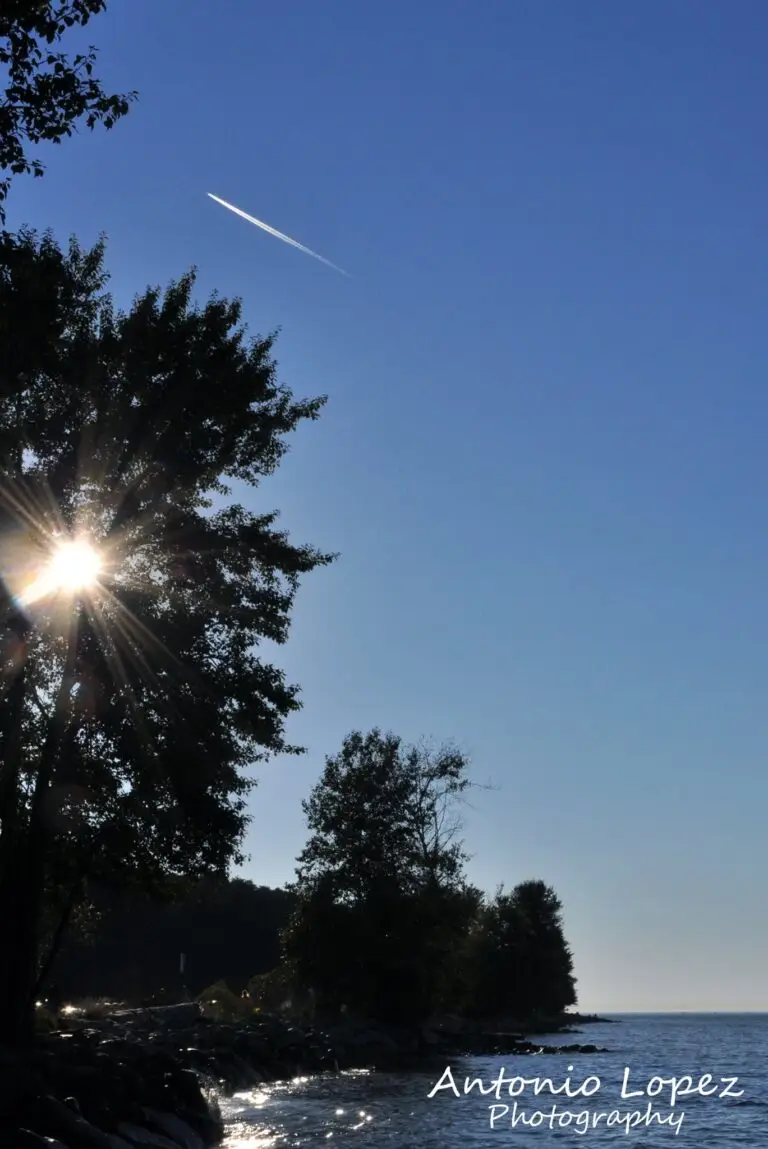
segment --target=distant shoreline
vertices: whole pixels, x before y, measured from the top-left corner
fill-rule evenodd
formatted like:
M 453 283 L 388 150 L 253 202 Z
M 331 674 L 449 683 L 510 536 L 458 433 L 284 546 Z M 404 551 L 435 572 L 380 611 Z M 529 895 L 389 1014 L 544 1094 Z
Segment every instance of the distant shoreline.
M 630 1010 L 624 1009 L 609 1011 L 612 1016 L 608 1017 L 593 1015 L 579 1015 L 581 1021 L 586 1023 L 597 1020 L 610 1022 L 628 1017 L 713 1016 L 768 1016 L 768 1009 L 730 1009 L 726 1010 L 710 1009 L 674 1009 L 652 1010 Z

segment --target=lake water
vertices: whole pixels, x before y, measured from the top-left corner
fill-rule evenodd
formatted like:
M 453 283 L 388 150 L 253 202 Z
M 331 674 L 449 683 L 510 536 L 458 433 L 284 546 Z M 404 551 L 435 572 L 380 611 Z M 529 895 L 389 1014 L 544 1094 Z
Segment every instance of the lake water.
M 221 1104 L 228 1126 L 225 1149 L 264 1149 L 342 1144 L 366 1149 L 477 1149 L 505 1145 L 544 1149 L 551 1146 L 631 1144 L 636 1149 L 673 1145 L 679 1149 L 768 1147 L 768 1014 L 623 1015 L 619 1024 L 584 1026 L 581 1040 L 608 1047 L 611 1052 L 598 1055 L 547 1055 L 466 1059 L 451 1061 L 451 1076 L 461 1096 L 448 1087 L 429 1097 L 437 1083 L 451 1084 L 442 1061 L 422 1074 L 373 1074 L 361 1070 L 300 1080 L 229 1098 Z M 571 1097 L 523 1083 L 519 1079 L 548 1079 L 559 1088 L 570 1078 Z M 493 1094 L 463 1093 L 466 1077 L 480 1080 Z M 671 1086 L 652 1079 L 678 1079 L 678 1095 L 672 1107 Z M 566 1043 L 576 1038 L 548 1038 L 550 1043 Z M 506 1079 L 496 1086 L 502 1068 Z M 694 1091 L 700 1086 L 709 1096 Z

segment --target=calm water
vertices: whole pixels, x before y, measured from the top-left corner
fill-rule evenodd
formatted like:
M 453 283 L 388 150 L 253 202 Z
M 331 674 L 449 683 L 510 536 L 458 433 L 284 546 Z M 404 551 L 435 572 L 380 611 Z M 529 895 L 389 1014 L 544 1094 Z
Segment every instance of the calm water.
M 583 1040 L 610 1047 L 611 1053 L 595 1055 L 477 1058 L 453 1061 L 450 1068 L 461 1098 L 448 1088 L 428 1097 L 447 1067 L 441 1062 L 427 1073 L 402 1075 L 355 1072 L 301 1080 L 230 1098 L 221 1107 L 229 1124 L 225 1149 L 266 1149 L 340 1143 L 346 1146 L 406 1149 L 478 1149 L 505 1144 L 542 1149 L 549 1146 L 632 1144 L 633 1149 L 673 1144 L 679 1149 L 768 1147 L 768 1014 L 706 1015 L 625 1015 L 620 1024 L 585 1026 Z M 501 1086 L 501 1096 L 463 1093 L 465 1078 L 479 1078 L 488 1089 L 504 1067 L 506 1078 L 550 1078 L 556 1088 L 569 1078 L 572 1093 L 584 1084 L 588 1094 L 600 1082 L 592 1096 L 538 1093 L 528 1084 L 517 1098 L 510 1098 L 508 1082 Z M 660 1084 L 651 1080 L 691 1077 L 695 1087 L 706 1073 L 714 1079 L 703 1088 L 716 1089 L 712 1096 L 679 1095 L 673 1109 L 668 1085 L 655 1097 L 645 1095 L 646 1085 L 653 1092 Z M 625 1093 L 641 1091 L 642 1096 L 621 1098 L 625 1069 L 630 1071 Z M 721 1091 L 744 1093 L 739 1097 L 719 1096 Z M 496 1121 L 491 1128 L 491 1106 L 496 1106 Z M 730 1086 L 720 1078 L 739 1078 Z M 519 1081 L 512 1086 L 513 1093 L 524 1086 Z M 688 1084 L 680 1081 L 680 1094 Z

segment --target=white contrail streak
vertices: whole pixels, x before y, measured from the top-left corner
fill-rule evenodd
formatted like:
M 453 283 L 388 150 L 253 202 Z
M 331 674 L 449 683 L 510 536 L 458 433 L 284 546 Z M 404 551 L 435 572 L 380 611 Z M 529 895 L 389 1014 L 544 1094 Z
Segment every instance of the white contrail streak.
M 297 241 L 273 228 L 264 222 L 236 207 L 212 193 L 207 193 L 211 199 L 273 236 L 283 241 L 346 276 L 350 277 L 349 273 Z

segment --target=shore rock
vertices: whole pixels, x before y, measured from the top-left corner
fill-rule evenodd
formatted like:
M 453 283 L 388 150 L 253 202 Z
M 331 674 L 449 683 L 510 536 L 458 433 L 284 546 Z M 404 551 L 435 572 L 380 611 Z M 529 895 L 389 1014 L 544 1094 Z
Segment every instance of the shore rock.
M 250 1090 L 266 1082 L 348 1068 L 396 1069 L 416 1066 L 425 1056 L 602 1052 L 594 1045 L 545 1046 L 526 1040 L 520 1032 L 468 1031 L 459 1018 L 407 1029 L 345 1019 L 322 1030 L 298 1026 L 283 1017 L 260 1014 L 241 1022 L 221 1023 L 203 1017 L 198 1006 L 185 1003 L 181 1006 L 127 1011 L 99 1020 L 69 1021 L 67 1029 L 46 1034 L 26 1054 L 0 1049 L 0 1147 L 7 1149 L 208 1149 L 222 1139 L 223 1125 L 215 1094 Z

